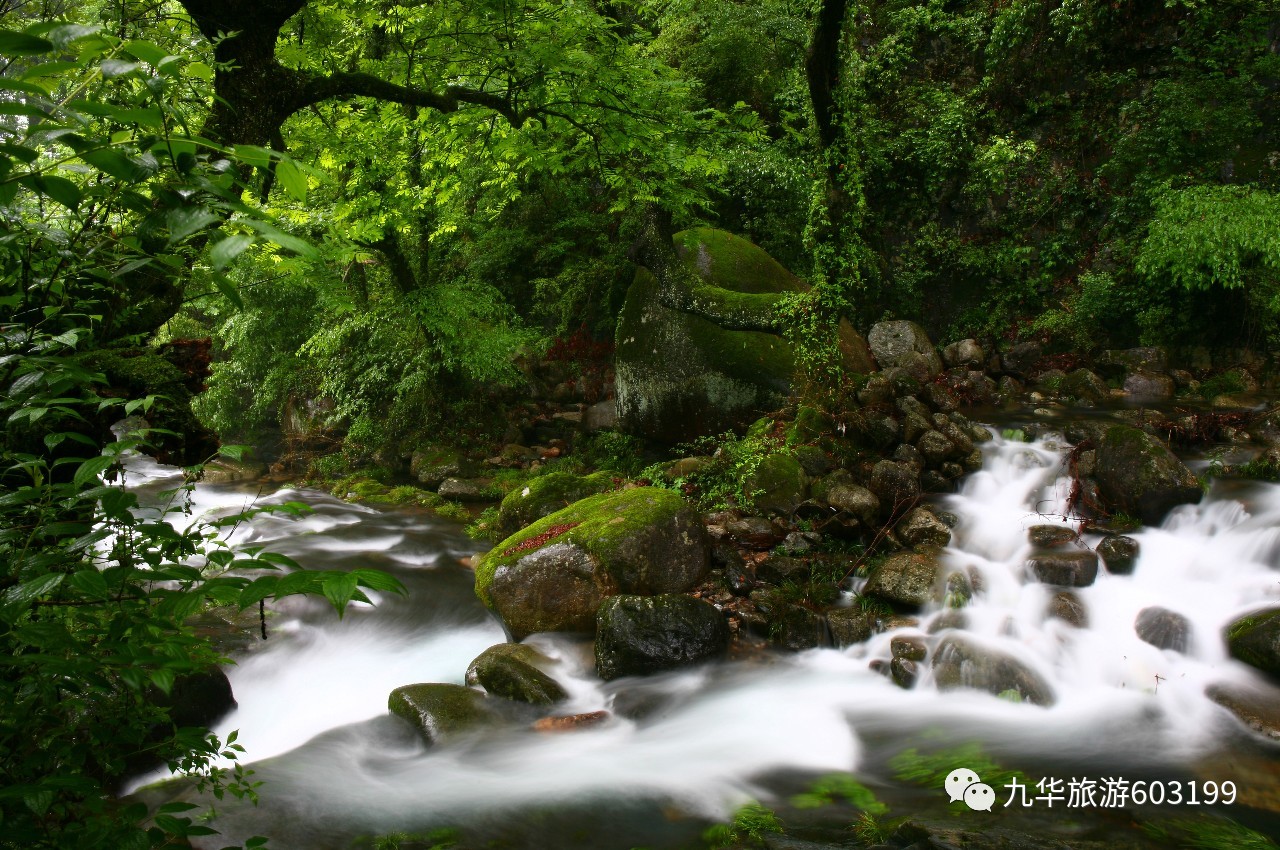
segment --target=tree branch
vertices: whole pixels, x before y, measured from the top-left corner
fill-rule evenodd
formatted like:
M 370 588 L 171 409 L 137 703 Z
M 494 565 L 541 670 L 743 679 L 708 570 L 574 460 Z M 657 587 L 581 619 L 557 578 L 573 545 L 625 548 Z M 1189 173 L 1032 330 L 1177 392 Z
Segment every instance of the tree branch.
M 505 98 L 497 94 L 458 86 L 449 86 L 442 92 L 432 92 L 400 85 L 363 72 L 352 72 L 310 77 L 302 86 L 297 104 L 297 110 L 327 100 L 341 100 L 362 96 L 407 105 L 433 109 L 442 112 L 455 112 L 465 103 L 483 106 L 503 116 L 516 128 L 533 116 L 531 112 L 518 110 Z

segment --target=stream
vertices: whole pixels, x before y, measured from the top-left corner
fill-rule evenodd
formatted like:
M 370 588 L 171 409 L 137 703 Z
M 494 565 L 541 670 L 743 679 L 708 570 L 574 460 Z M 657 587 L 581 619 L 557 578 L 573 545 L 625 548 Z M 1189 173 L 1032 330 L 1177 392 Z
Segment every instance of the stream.
M 688 845 L 707 824 L 752 798 L 766 803 L 803 788 L 805 779 L 833 771 L 852 772 L 879 793 L 948 802 L 942 788 L 907 791 L 885 762 L 906 747 L 940 748 L 978 742 L 989 756 L 1037 775 L 1232 780 L 1238 792 L 1230 815 L 1249 807 L 1256 830 L 1280 834 L 1280 749 L 1253 735 L 1205 693 L 1210 686 L 1261 687 L 1262 674 L 1228 657 L 1220 632 L 1235 617 L 1280 598 L 1280 485 L 1217 480 L 1199 505 L 1177 507 L 1159 527 L 1134 532 L 1142 551 L 1132 575 L 1100 574 L 1094 585 L 1076 590 L 1088 617 L 1081 629 L 1045 614 L 1054 589 L 1025 577 L 1028 527 L 1065 524 L 1064 441 L 1050 436 L 1028 443 L 997 437 L 983 446 L 985 466 L 937 504 L 959 517 L 941 575 L 956 569 L 980 576 L 981 589 L 964 610 L 968 638 L 1014 657 L 1049 682 L 1058 699 L 1047 709 L 973 691 L 938 691 L 926 663 L 913 690 L 902 690 L 868 664 L 888 657 L 894 635 L 926 633 L 943 608 L 926 608 L 918 626 L 882 633 L 855 647 L 779 653 L 677 673 L 603 683 L 593 675 L 590 642 L 549 633 L 528 639 L 556 661 L 555 676 L 572 695 L 560 715 L 628 707 L 601 726 L 556 735 L 515 727 L 430 750 L 385 707 L 391 689 L 415 682 L 462 682 L 469 661 L 505 636 L 472 593 L 472 575 L 459 560 L 481 548 L 455 525 L 421 512 L 351 505 L 318 491 L 285 489 L 258 502 L 305 501 L 314 511 L 303 518 L 262 515 L 234 531 L 233 544 L 268 547 L 314 569 L 376 567 L 396 575 L 409 590 L 408 597 L 386 596 L 338 618 L 323 600 L 295 600 L 276 608 L 269 640 L 240 655 L 228 671 L 239 706 L 214 731 L 223 736 L 235 729 L 262 786 L 260 805 L 219 802 L 212 849 L 262 833 L 277 850 L 350 847 L 357 837 L 465 825 L 520 847 L 675 847 Z M 1157 604 L 1187 617 L 1193 628 L 1186 653 L 1159 649 L 1136 637 L 1137 612 Z M 195 514 L 241 509 L 255 494 L 243 487 L 199 485 L 192 499 Z M 176 486 L 176 472 L 140 458 L 130 476 L 142 491 Z

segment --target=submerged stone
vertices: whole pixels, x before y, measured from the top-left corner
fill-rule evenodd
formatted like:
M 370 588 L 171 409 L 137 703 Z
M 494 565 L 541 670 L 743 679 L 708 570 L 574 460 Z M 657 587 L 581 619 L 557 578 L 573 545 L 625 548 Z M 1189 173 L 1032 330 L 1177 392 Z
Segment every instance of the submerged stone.
M 1280 678 L 1280 607 L 1259 610 L 1237 619 L 1226 628 L 1227 647 L 1231 656 L 1276 678 Z
M 967 688 L 982 690 L 999 697 L 1012 692 L 1017 693 L 1021 700 L 1044 706 L 1052 705 L 1056 697 L 1048 682 L 1024 664 L 1006 653 L 980 645 L 966 638 L 951 634 L 943 638 L 934 651 L 932 665 L 935 680 L 940 690 Z
M 428 744 L 433 744 L 497 722 L 497 715 L 487 706 L 485 696 L 477 690 L 454 684 L 415 684 L 397 688 L 389 695 L 388 706 L 391 713 L 411 723 Z
M 566 699 L 569 695 L 555 680 L 537 665 L 551 663 L 548 658 L 531 646 L 505 642 L 489 648 L 472 661 L 467 670 L 465 680 L 468 685 L 480 685 L 488 693 L 518 702 L 536 705 L 549 705 Z

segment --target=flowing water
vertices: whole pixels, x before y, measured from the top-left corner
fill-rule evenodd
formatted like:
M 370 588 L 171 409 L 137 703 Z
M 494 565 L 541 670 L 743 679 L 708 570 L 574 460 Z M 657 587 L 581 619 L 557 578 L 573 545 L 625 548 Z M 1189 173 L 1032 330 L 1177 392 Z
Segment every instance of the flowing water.
M 1014 657 L 1051 684 L 1057 700 L 1048 709 L 971 691 L 938 691 L 926 663 L 914 688 L 905 691 L 868 667 L 873 659 L 888 659 L 894 635 L 926 633 L 942 607 L 927 608 L 918 626 L 880 634 L 860 646 L 760 658 L 638 680 L 601 683 L 592 674 L 589 642 L 549 634 L 529 639 L 556 660 L 556 676 L 572 694 L 564 714 L 631 706 L 601 726 L 553 736 L 518 727 L 430 750 L 385 709 L 389 690 L 413 682 L 461 682 L 469 660 L 504 636 L 471 593 L 471 575 L 458 559 L 477 549 L 454 525 L 414 512 L 356 507 L 315 491 L 282 490 L 263 501 L 305 500 L 315 511 L 302 519 L 261 516 L 235 531 L 234 544 L 266 546 L 313 568 L 377 567 L 396 574 L 409 588 L 408 598 L 388 597 L 338 618 L 320 602 L 293 602 L 271 620 L 272 638 L 227 670 L 240 706 L 215 731 L 238 731 L 262 785 L 260 806 L 222 805 L 215 847 L 256 834 L 270 835 L 275 848 L 349 847 L 353 837 L 483 822 L 525 847 L 673 846 L 696 833 L 700 817 L 721 817 L 748 798 L 771 799 L 795 777 L 846 770 L 881 788 L 893 783 L 884 758 L 902 748 L 978 742 L 996 758 L 1058 776 L 1189 776 L 1216 761 L 1254 752 L 1274 769 L 1276 750 L 1243 732 L 1238 722 L 1205 694 L 1209 685 L 1259 686 L 1261 674 L 1228 658 L 1220 632 L 1235 616 L 1280 600 L 1280 486 L 1219 481 L 1199 505 L 1176 508 L 1160 527 L 1136 532 L 1142 551 L 1132 575 L 1100 574 L 1094 585 L 1077 591 L 1089 621 L 1082 629 L 1045 615 L 1053 590 L 1024 574 L 1030 525 L 1074 523 L 1062 517 L 1067 494 L 1061 438 L 1025 443 L 997 438 L 984 446 L 985 465 L 940 505 L 959 517 L 942 573 L 955 569 L 979 575 L 981 588 L 964 611 L 968 639 Z M 1158 649 L 1135 636 L 1137 612 L 1157 604 L 1189 618 L 1193 633 L 1186 653 Z M 196 513 L 239 509 L 248 497 L 242 488 L 201 486 L 194 497 Z M 138 469 L 150 489 L 172 485 L 161 468 Z

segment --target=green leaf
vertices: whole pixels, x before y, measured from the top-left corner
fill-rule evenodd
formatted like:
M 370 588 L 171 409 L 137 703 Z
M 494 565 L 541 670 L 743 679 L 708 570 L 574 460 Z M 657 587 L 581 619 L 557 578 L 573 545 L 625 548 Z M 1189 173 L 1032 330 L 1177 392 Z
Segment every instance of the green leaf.
M 96 481 L 97 477 L 115 463 L 115 458 L 106 456 L 97 456 L 82 462 L 75 473 L 73 480 L 73 484 L 77 489 L 89 483 Z
M 103 61 L 100 66 L 100 70 L 104 78 L 111 79 L 127 75 L 137 70 L 141 67 L 140 63 L 130 62 L 124 60 L 112 58 Z
M 73 211 L 77 209 L 82 199 L 80 191 L 77 185 L 68 179 L 52 175 L 45 175 L 37 178 L 37 183 L 39 190 L 55 201 Z
M 234 306 L 236 310 L 244 310 L 244 305 L 237 287 L 226 276 L 220 272 L 215 272 L 212 278 L 214 285 L 223 296 Z
M 253 145 L 235 145 L 232 152 L 236 158 L 249 165 L 261 169 L 266 169 L 269 165 L 274 152 L 266 148 Z
M 125 43 L 121 46 L 121 50 L 157 68 L 164 59 L 168 58 L 170 54 L 165 50 L 153 43 L 147 41 L 133 40 Z
M 72 574 L 68 582 L 71 587 L 90 598 L 103 600 L 111 598 L 111 590 L 101 572 L 95 568 L 80 569 Z
M 359 568 L 351 571 L 350 575 L 356 578 L 359 584 L 372 590 L 405 594 L 406 590 L 403 584 L 394 576 L 380 570 L 364 568 Z
M 203 207 L 193 207 L 188 206 L 171 209 L 165 216 L 167 225 L 170 233 L 169 245 L 175 244 L 220 220 L 220 216 Z
M 5 607 L 14 606 L 25 606 L 30 602 L 46 595 L 61 584 L 65 577 L 64 573 L 54 573 L 36 578 L 9 588 L 2 597 Z
M 307 177 L 293 161 L 288 159 L 283 159 L 276 165 L 276 176 L 286 192 L 296 200 L 302 203 L 306 202 L 308 186 Z
M 254 239 L 245 235 L 232 235 L 224 238 L 215 244 L 210 250 L 210 262 L 215 270 L 222 271 L 238 256 L 253 244 Z
M 201 62 L 192 62 L 187 65 L 187 71 L 188 75 L 207 81 L 212 81 L 214 77 L 214 71 L 208 64 Z
M 358 581 L 356 576 L 349 573 L 339 573 L 326 576 L 323 581 L 322 587 L 324 595 L 331 603 L 341 617 L 344 613 L 346 607 L 357 592 Z
M 306 241 L 282 232 L 272 225 L 261 221 L 246 218 L 243 223 L 260 233 L 267 240 L 285 249 L 293 252 L 307 259 L 318 259 L 319 253 L 315 247 Z
M 165 668 L 161 668 L 151 671 L 150 678 L 153 684 L 161 691 L 166 694 L 170 693 L 176 676 L 172 670 Z
M 2 101 L 0 104 L 0 115 L 38 116 L 43 117 L 48 114 L 45 110 L 36 105 L 20 101 Z
M 54 45 L 51 41 L 24 33 L 0 28 L 0 55 L 36 55 L 49 52 L 54 49 Z
M 62 50 L 72 43 L 96 34 L 101 30 L 101 26 L 91 25 L 82 25 L 52 22 L 52 26 L 41 26 L 33 29 L 53 43 L 58 50 Z
M 260 576 L 241 591 L 238 604 L 241 610 L 248 608 L 262 600 L 276 595 L 276 589 L 281 577 L 275 576 Z
M 132 182 L 145 176 L 145 172 L 131 159 L 122 151 L 116 148 L 107 147 L 84 151 L 79 154 L 80 158 L 91 165 L 111 176 L 125 181 Z

